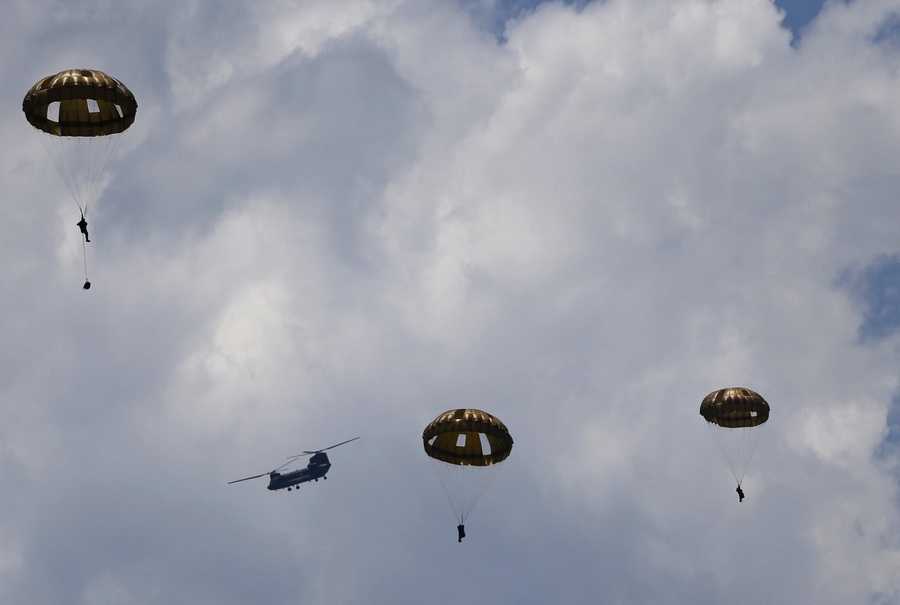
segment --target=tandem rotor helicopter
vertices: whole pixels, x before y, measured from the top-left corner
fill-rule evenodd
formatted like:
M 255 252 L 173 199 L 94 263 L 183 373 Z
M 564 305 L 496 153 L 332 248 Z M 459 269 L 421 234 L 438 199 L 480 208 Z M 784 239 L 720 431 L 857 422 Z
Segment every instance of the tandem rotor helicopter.
M 301 454 L 289 457 L 288 462 L 270 472 L 227 482 L 231 484 L 249 480 L 269 475 L 270 481 L 267 490 L 275 491 L 286 488 L 290 492 L 292 487 L 310 481 L 317 481 L 321 478 L 327 479 L 326 475 L 331 466 L 326 451 L 359 439 L 358 437 L 315 451 L 305 451 Z M 283 473 L 278 472 L 283 468 L 297 459 L 307 455 L 311 456 L 306 468 L 299 469 Z

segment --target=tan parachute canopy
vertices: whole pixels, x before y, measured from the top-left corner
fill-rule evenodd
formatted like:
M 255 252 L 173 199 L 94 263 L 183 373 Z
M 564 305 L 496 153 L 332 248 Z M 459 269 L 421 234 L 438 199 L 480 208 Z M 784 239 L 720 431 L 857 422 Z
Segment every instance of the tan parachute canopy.
M 770 410 L 769 405 L 762 396 L 752 390 L 742 387 L 733 387 L 717 390 L 707 395 L 703 400 L 700 407 L 700 414 L 710 423 L 726 428 L 748 428 L 760 425 L 767 421 Z
M 486 412 L 475 409 L 458 409 L 444 412 L 428 425 L 423 432 L 424 450 L 429 457 L 454 465 L 467 466 L 489 466 L 503 461 L 509 456 L 513 445 L 513 440 L 506 426 L 496 417 Z M 489 448 L 486 452 L 482 437 Z
M 137 104 L 134 96 L 122 82 L 98 70 L 72 69 L 41 79 L 28 92 L 23 101 L 23 111 L 28 122 L 40 133 L 40 137 L 81 214 L 81 220 L 76 224 L 82 231 L 85 277 L 84 289 L 90 289 L 87 268 L 87 251 L 83 244 L 89 241 L 86 218 L 94 202 L 106 184 L 106 175 L 118 151 L 122 138 L 135 119 Z
M 762 425 L 768 420 L 770 408 L 765 399 L 757 393 L 745 387 L 732 387 L 717 390 L 707 395 L 701 402 L 700 413 L 706 421 L 739 487 L 743 480 L 759 440 Z
M 477 409 L 456 409 L 442 413 L 424 429 L 422 437 L 425 451 L 438 477 L 459 522 L 462 525 L 492 480 L 501 463 L 509 457 L 514 442 L 506 426 L 495 416 Z
M 94 137 L 120 133 L 127 129 L 134 121 L 137 108 L 135 97 L 122 82 L 98 70 L 72 69 L 41 79 L 28 92 L 23 101 L 23 110 L 29 123 L 39 130 L 51 135 L 63 137 Z

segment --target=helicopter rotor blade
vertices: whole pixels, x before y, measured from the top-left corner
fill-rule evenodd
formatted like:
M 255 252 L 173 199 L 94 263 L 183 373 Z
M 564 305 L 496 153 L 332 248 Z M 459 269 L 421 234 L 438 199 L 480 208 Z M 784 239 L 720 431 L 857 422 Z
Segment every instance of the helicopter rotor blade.
M 356 440 L 361 437 L 356 437 L 328 447 L 319 450 L 313 451 L 304 451 L 303 455 L 309 455 L 318 453 L 326 451 Z
M 288 461 L 272 471 L 270 472 L 276 472 L 280 470 L 290 464 L 298 458 L 302 456 L 303 455 L 298 455 L 289 457 Z
M 254 476 L 248 477 L 241 479 L 233 481 L 228 482 L 228 484 L 231 484 L 257 478 L 267 475 L 269 473 L 265 473 Z
M 298 458 L 305 456 L 312 455 L 326 451 L 356 440 L 361 437 L 356 437 L 351 439 L 347 440 L 320 450 L 312 451 L 305 451 L 301 454 L 288 457 L 288 461 L 279 467 L 268 473 L 264 473 L 228 482 L 230 484 L 241 482 L 258 478 L 280 470 Z

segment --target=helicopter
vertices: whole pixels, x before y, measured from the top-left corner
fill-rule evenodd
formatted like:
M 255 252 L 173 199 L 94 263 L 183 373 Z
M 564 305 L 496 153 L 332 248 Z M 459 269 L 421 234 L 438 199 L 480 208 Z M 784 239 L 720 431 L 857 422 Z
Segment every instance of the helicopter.
M 292 486 L 311 481 L 317 481 L 321 478 L 327 479 L 326 475 L 331 466 L 331 464 L 325 451 L 359 439 L 358 437 L 315 451 L 305 451 L 301 454 L 289 457 L 288 462 L 270 472 L 227 482 L 231 484 L 249 480 L 269 475 L 270 481 L 267 489 L 273 491 L 283 489 L 292 490 Z M 311 457 L 306 467 L 284 473 L 278 472 L 283 468 L 297 459 L 307 455 Z

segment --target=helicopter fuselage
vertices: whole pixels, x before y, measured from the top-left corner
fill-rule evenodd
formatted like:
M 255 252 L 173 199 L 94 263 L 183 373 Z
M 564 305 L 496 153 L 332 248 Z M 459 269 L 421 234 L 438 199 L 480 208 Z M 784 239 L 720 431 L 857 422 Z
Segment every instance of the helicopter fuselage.
M 270 479 L 267 489 L 271 491 L 286 489 L 290 491 L 293 487 L 305 482 L 316 481 L 320 478 L 327 479 L 326 475 L 330 468 L 331 464 L 325 451 L 359 439 L 359 437 L 353 438 L 317 451 L 305 451 L 301 454 L 290 456 L 288 461 L 269 473 L 264 473 L 227 482 L 232 484 L 255 479 L 268 475 Z M 307 455 L 311 456 L 306 467 L 292 471 L 280 472 L 284 468 L 298 459 Z
M 326 475 L 331 466 L 326 453 L 320 452 L 313 455 L 310 459 L 306 468 L 299 469 L 285 473 L 273 472 L 269 473 L 270 481 L 267 489 L 274 491 L 286 488 L 290 490 L 292 486 L 311 481 L 318 481 L 319 478 L 327 479 Z

